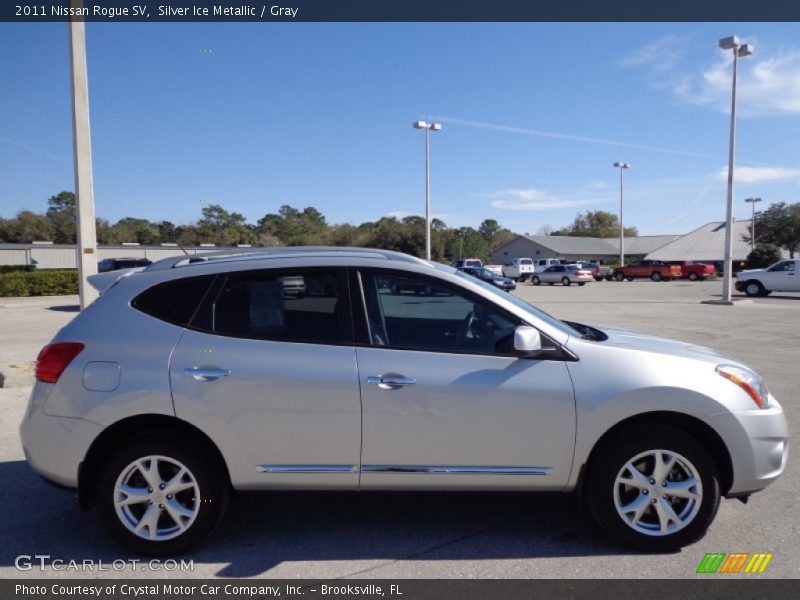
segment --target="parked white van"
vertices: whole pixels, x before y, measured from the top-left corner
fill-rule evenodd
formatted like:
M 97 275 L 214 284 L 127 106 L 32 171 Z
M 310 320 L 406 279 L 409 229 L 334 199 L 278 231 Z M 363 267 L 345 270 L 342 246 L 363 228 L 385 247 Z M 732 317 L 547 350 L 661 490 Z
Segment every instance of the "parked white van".
M 514 258 L 506 263 L 502 268 L 502 275 L 515 281 L 525 281 L 530 278 L 534 270 L 533 260 L 530 258 Z
M 544 259 L 536 259 L 534 266 L 534 272 L 541 272 L 552 266 L 561 265 L 562 263 L 561 259 L 549 258 Z

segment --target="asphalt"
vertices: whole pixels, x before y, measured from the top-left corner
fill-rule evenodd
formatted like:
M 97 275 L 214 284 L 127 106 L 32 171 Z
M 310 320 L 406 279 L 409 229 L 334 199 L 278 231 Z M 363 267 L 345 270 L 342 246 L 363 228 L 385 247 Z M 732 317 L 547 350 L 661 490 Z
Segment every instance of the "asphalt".
M 674 554 L 643 555 L 609 542 L 587 517 L 575 511 L 567 497 L 560 495 L 504 494 L 333 494 L 311 493 L 249 494 L 236 497 L 222 526 L 206 546 L 182 558 L 193 563 L 193 570 L 180 573 L 181 577 L 366 578 L 692 578 L 706 552 L 771 552 L 775 555 L 762 577 L 800 578 L 800 476 L 800 463 L 791 455 L 786 473 L 770 488 L 753 496 L 748 504 L 726 500 L 705 539 Z M 721 282 L 635 282 L 593 282 L 583 287 L 520 285 L 515 294 L 558 317 L 628 328 L 709 346 L 746 362 L 761 373 L 786 410 L 793 448 L 797 446 L 800 416 L 797 379 L 800 354 L 800 294 L 776 294 L 767 298 L 737 300 L 733 306 L 702 305 L 699 301 L 720 296 Z M 51 567 L 21 571 L 14 566 L 17 555 L 50 555 L 51 559 L 105 561 L 134 558 L 108 540 L 94 513 L 79 513 L 71 494 L 49 487 L 24 463 L 17 430 L 25 408 L 36 352 L 60 327 L 75 315 L 76 297 L 0 300 L 0 370 L 6 377 L 6 387 L 0 390 L 0 506 L 0 577 L 84 577 L 93 573 Z M 178 573 L 128 564 L 121 570 L 96 573 L 96 577 L 175 577 Z

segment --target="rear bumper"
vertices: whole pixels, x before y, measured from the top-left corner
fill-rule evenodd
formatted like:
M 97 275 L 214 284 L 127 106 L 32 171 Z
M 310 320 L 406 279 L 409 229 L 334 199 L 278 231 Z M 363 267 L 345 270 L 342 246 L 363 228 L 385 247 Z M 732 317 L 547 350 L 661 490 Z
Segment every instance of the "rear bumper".
M 78 488 L 78 469 L 91 444 L 103 428 L 99 425 L 83 419 L 47 415 L 35 406 L 28 411 L 20 427 L 20 435 L 25 457 L 30 466 L 48 482 L 63 488 L 74 489 Z

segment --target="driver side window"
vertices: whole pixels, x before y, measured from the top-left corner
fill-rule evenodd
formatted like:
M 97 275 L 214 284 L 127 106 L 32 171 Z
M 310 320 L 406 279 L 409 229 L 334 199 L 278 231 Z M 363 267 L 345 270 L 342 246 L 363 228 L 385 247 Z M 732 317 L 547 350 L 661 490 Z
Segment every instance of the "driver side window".
M 450 287 L 425 278 L 392 273 L 361 273 L 372 345 L 400 349 L 425 351 L 509 355 L 512 349 L 515 320 L 487 302 L 480 301 L 462 293 L 457 287 Z

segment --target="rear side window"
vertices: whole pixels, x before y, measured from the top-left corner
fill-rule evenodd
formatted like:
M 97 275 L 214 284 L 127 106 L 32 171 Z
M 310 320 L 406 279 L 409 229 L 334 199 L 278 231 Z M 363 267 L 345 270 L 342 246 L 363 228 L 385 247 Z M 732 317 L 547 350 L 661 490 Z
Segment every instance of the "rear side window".
M 343 270 L 335 269 L 268 270 L 230 274 L 210 308 L 212 318 L 209 324 L 201 318 L 192 327 L 223 336 L 275 341 L 323 344 L 354 344 L 354 339 L 349 304 L 349 293 Z
M 156 285 L 143 292 L 132 301 L 132 306 L 138 310 L 161 320 L 183 327 L 188 324 L 207 292 L 215 276 L 206 276 L 187 278 L 170 281 Z

